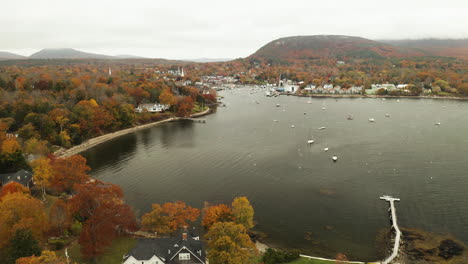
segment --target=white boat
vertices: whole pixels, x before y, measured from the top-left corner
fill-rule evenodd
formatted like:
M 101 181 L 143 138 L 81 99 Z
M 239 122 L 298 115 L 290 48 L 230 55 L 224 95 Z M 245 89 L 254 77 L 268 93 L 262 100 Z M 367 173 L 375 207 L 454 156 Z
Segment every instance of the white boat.
M 317 128 L 317 130 L 323 130 L 327 128 L 325 127 L 321 127 Z
M 295 128 L 295 126 L 293 125 L 291 125 L 291 128 Z
M 390 114 L 385 114 L 386 117 L 390 117 Z
M 279 121 L 275 119 L 274 121 L 273 119 L 273 122 L 277 122 Z
M 267 97 L 271 97 L 271 92 L 270 91 L 266 91 L 265 94 Z
M 398 100 L 397 98 L 397 102 L 400 102 L 399 98 Z
M 280 104 L 276 104 L 276 107 L 280 107 L 281 105 Z
M 375 122 L 375 119 L 374 118 L 370 118 L 369 121 L 370 122 Z
M 338 158 L 335 154 L 332 158 L 332 159 L 335 163 L 338 159 Z
M 330 149 L 327 147 L 323 149 L 325 150 L 324 151 L 326 152 Z
M 309 144 L 313 144 L 314 142 L 314 140 L 310 139 L 306 142 Z
M 441 124 L 441 122 L 437 122 L 436 124 L 435 122 L 435 125 L 440 126 Z
M 353 120 L 353 116 L 349 114 L 347 116 L 348 121 L 349 120 Z
M 324 107 L 320 108 L 323 110 L 326 110 L 326 108 Z
M 446 108 L 445 104 L 444 106 L 441 107 Z

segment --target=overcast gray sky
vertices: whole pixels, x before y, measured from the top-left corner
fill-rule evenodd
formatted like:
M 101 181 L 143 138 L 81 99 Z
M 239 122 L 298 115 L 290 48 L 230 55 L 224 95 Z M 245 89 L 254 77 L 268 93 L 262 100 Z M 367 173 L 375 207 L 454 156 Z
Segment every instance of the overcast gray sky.
M 336 34 L 358 36 L 375 39 L 426 38 L 430 37 L 447 38 L 468 38 L 468 0 L 394 0 L 390 1 L 376 0 L 285 0 L 281 1 L 257 0 L 126 0 L 14 0 L 10 1 L 2 0 L 0 4 L 0 51 L 7 51 L 25 55 L 29 55 L 43 48 L 74 48 L 85 51 L 111 55 L 128 54 L 152 57 L 176 59 L 199 58 L 234 58 L 248 56 L 263 45 L 279 37 L 299 35 Z

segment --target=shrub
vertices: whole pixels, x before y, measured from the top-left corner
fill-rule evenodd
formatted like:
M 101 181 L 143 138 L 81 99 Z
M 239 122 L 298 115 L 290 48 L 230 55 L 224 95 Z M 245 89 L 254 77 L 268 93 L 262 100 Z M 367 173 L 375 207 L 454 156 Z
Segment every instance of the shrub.
M 263 256 L 263 260 L 265 264 L 274 264 L 287 263 L 295 260 L 299 258 L 299 251 L 297 250 L 285 251 L 272 249 L 270 248 L 268 249 L 267 249 Z

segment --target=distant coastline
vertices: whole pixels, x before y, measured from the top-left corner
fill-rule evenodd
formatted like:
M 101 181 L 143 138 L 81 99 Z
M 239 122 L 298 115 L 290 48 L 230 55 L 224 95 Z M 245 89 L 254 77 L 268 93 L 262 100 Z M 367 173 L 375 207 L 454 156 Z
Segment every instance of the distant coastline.
M 131 133 L 148 128 L 164 123 L 174 121 L 181 120 L 186 118 L 190 118 L 203 116 L 211 113 L 211 108 L 209 108 L 204 111 L 197 113 L 195 113 L 187 117 L 173 117 L 163 120 L 158 121 L 121 130 L 86 140 L 79 145 L 74 146 L 68 149 L 60 149 L 54 152 L 55 156 L 60 157 L 67 157 L 78 154 L 82 152 L 112 139 Z
M 326 98 L 383 98 L 398 99 L 402 98 L 415 99 L 437 99 L 458 100 L 468 100 L 468 97 L 446 96 L 401 96 L 379 95 L 366 95 L 352 94 L 354 95 L 340 94 L 335 95 L 333 94 L 305 94 L 307 95 L 293 94 L 281 93 L 280 95 L 296 96 L 301 97 L 305 97 Z

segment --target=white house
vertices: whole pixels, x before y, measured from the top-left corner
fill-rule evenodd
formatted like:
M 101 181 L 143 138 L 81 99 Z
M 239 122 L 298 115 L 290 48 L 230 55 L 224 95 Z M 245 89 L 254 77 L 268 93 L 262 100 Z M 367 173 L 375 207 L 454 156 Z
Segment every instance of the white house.
M 139 113 L 140 113 L 146 110 L 149 112 L 153 113 L 158 112 L 162 112 L 169 109 L 171 105 L 167 105 L 156 103 L 153 104 L 141 104 L 134 110 Z
M 278 86 L 278 90 L 282 92 L 295 93 L 299 88 L 299 86 L 291 81 L 292 80 L 288 80 L 284 79 L 285 80 L 280 80 Z
M 124 258 L 123 264 L 178 264 L 182 263 L 193 264 L 206 264 L 206 253 L 204 243 L 199 240 L 199 236 L 195 235 L 191 235 L 188 238 L 188 234 L 185 230 L 179 238 L 142 238 L 138 239 L 136 246 L 125 255 Z

